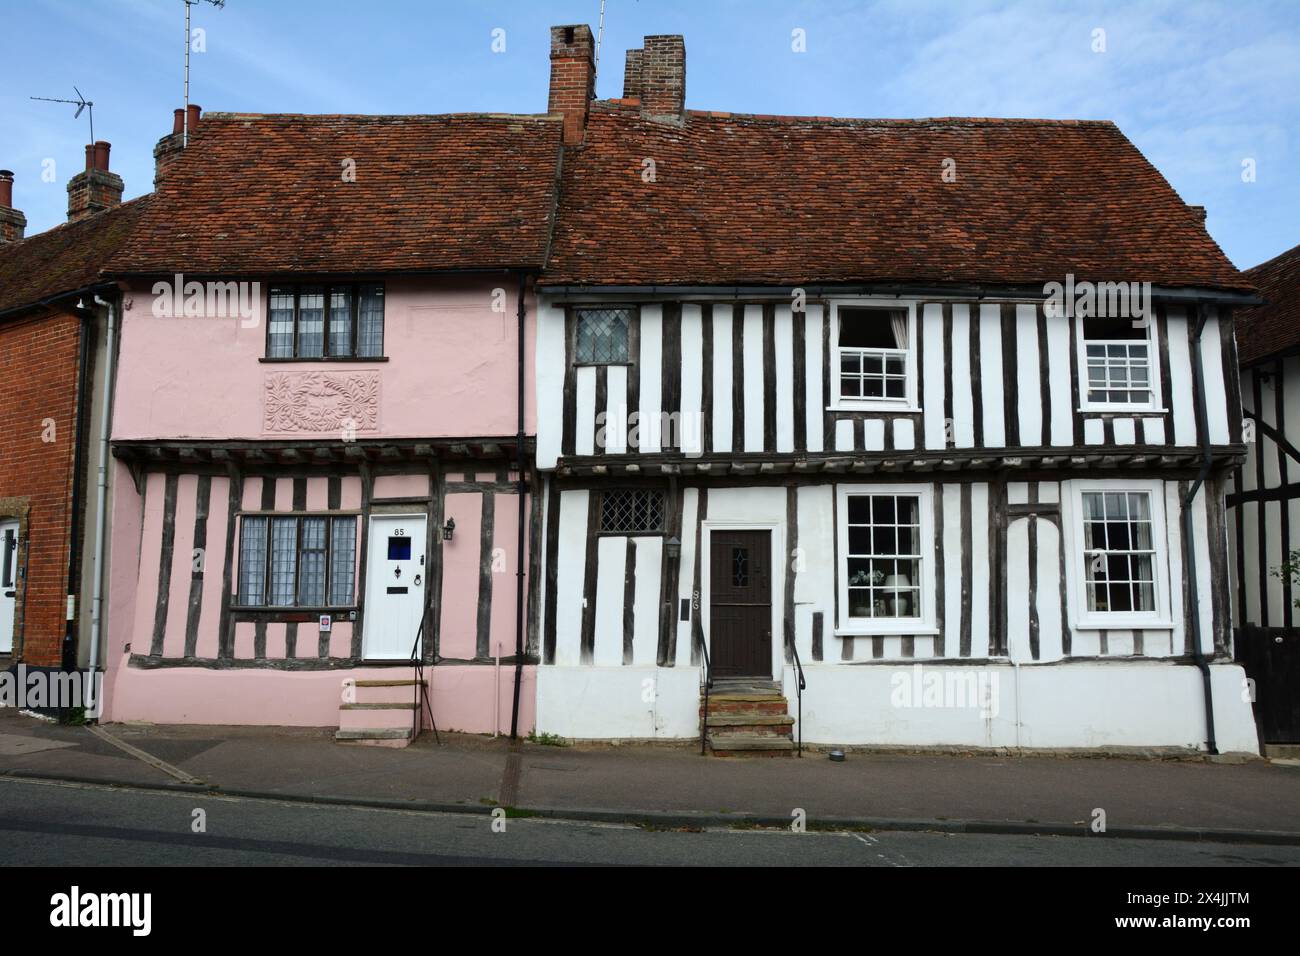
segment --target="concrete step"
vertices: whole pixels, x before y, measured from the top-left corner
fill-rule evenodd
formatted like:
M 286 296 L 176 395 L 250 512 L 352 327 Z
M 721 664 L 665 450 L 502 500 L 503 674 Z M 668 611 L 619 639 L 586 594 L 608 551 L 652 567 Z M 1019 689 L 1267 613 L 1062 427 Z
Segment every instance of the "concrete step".
M 355 682 L 354 702 L 360 704 L 413 703 L 416 699 L 418 681 L 411 679 L 403 680 L 396 679 L 392 680 L 359 680 Z
M 1264 744 L 1264 756 L 1269 759 L 1300 759 L 1300 744 Z
M 793 754 L 795 747 L 793 740 L 788 736 L 765 735 L 717 735 L 710 733 L 708 739 L 710 750 L 715 756 L 785 756 Z
M 403 703 L 351 704 L 341 705 L 339 711 L 339 727 L 343 730 L 374 728 L 412 728 L 414 721 L 415 704 L 409 702 Z
M 404 728 L 359 728 L 338 730 L 335 735 L 336 742 L 359 745 L 379 746 L 393 748 L 407 747 L 413 738 L 412 728 L 408 726 Z

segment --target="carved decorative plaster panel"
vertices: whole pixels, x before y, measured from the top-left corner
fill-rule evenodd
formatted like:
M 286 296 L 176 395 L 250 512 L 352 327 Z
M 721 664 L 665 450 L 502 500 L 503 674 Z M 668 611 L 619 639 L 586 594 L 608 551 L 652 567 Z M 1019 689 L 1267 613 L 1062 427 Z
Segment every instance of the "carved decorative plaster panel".
M 321 371 L 267 373 L 265 378 L 264 415 L 263 431 L 268 434 L 341 433 L 348 431 L 359 433 L 376 432 L 379 427 L 379 407 L 380 373 L 372 371 L 337 373 Z

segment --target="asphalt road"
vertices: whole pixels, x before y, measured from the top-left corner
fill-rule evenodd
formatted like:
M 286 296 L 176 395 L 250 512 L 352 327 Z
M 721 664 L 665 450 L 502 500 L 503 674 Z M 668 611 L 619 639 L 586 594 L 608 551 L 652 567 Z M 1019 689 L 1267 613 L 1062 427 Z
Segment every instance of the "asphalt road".
M 1300 866 L 1300 847 L 1237 845 L 1091 837 L 1036 837 L 895 832 L 837 833 L 754 830 L 657 831 L 637 827 L 522 818 L 505 820 L 504 832 L 494 832 L 490 816 L 328 806 L 0 779 L 0 866 L 202 865 L 215 866 L 380 865 L 457 866 L 461 865 L 918 866 L 1041 865 L 1122 866 Z M 195 832 L 195 821 L 202 819 L 203 832 Z

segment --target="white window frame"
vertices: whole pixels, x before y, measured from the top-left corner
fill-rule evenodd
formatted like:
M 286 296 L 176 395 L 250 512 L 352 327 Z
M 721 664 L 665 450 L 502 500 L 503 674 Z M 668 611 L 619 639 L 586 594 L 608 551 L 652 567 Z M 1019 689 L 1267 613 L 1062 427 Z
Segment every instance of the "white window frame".
M 851 636 L 868 635 L 937 635 L 934 583 L 935 549 L 933 520 L 934 492 L 932 483 L 919 483 L 889 484 L 841 484 L 836 486 L 836 541 L 837 635 Z M 909 495 L 918 497 L 920 532 L 919 548 L 921 568 L 919 587 L 919 614 L 905 618 L 850 618 L 849 613 L 848 558 L 848 497 L 861 494 L 882 495 Z
M 920 412 L 918 393 L 918 368 L 917 357 L 918 325 L 917 302 L 884 298 L 866 298 L 862 299 L 837 299 L 829 301 L 830 343 L 827 373 L 830 377 L 830 410 L 872 410 L 906 412 Z M 906 379 L 905 396 L 901 398 L 841 398 L 840 393 L 840 348 L 839 344 L 840 322 L 839 309 L 843 308 L 876 308 L 906 311 L 908 316 L 908 344 L 905 363 Z
M 1079 630 L 1130 629 L 1173 629 L 1169 572 L 1169 527 L 1167 522 L 1164 481 L 1157 479 L 1110 480 L 1076 479 L 1064 483 L 1062 501 L 1066 554 L 1066 567 L 1071 623 Z M 1085 492 L 1119 493 L 1144 493 L 1149 494 L 1153 544 L 1155 549 L 1154 566 L 1155 609 L 1150 612 L 1110 611 L 1089 611 L 1088 606 L 1086 559 L 1083 550 L 1086 539 L 1084 535 L 1082 497 Z
M 1079 396 L 1079 410 L 1086 412 L 1123 412 L 1130 411 L 1163 412 L 1162 384 L 1160 372 L 1158 324 L 1153 317 L 1146 320 L 1146 341 L 1148 349 L 1148 382 L 1150 390 L 1149 402 L 1141 403 L 1101 402 L 1090 400 L 1089 395 L 1087 354 L 1084 333 L 1084 316 L 1075 316 L 1076 342 L 1076 362 L 1078 370 Z M 1139 339 L 1123 340 L 1093 340 L 1093 344 L 1131 344 Z

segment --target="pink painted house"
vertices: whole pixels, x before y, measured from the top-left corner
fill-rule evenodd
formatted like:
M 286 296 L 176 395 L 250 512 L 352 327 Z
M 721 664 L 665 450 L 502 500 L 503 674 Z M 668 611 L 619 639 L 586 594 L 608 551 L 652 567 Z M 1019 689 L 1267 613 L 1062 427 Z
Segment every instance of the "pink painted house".
M 535 317 L 533 285 L 548 246 L 562 133 L 560 116 L 402 116 L 196 115 L 186 148 L 175 133 L 159 142 L 157 191 L 133 241 L 112 266 L 122 283 L 112 438 L 110 624 L 106 652 L 106 720 L 339 727 L 339 739 L 403 746 L 417 725 L 480 733 L 528 732 L 534 726 L 535 582 L 528 576 L 541 534 L 540 498 L 533 494 L 535 417 L 532 382 Z

